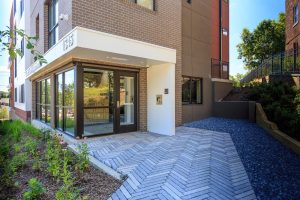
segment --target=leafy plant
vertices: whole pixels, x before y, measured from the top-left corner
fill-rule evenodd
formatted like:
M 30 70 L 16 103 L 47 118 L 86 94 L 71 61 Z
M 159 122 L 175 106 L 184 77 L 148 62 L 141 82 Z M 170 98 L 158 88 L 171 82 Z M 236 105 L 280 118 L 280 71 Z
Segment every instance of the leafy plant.
M 41 169 L 41 165 L 42 165 L 40 160 L 38 148 L 38 142 L 30 138 L 28 138 L 24 146 L 25 146 L 25 148 L 27 152 L 32 158 L 32 169 L 36 170 L 40 170 Z
M 82 173 L 88 169 L 89 165 L 89 152 L 88 145 L 85 143 L 78 145 L 77 150 L 78 148 L 79 153 L 77 157 L 78 157 L 77 161 L 75 165 L 75 169 L 77 172 Z
M 6 162 L 4 168 L 3 173 L 1 178 L 5 185 L 8 186 L 12 186 L 14 185 L 14 181 L 13 180 L 18 170 L 23 167 L 26 163 L 27 158 L 27 154 L 25 153 L 20 153 L 16 155 L 11 159 L 12 160 Z
M 57 199 L 60 200 L 72 200 L 77 198 L 79 194 L 79 192 L 74 185 L 74 179 L 73 179 L 71 171 L 69 169 L 69 164 L 71 160 L 71 156 L 69 151 L 67 150 L 64 151 L 63 163 L 63 167 L 61 175 L 60 175 L 63 181 L 63 185 L 62 186 L 56 194 Z
M 26 34 L 24 30 L 13 28 L 15 29 L 11 29 L 7 26 L 5 30 L 0 30 L 0 52 L 3 51 L 7 51 L 12 59 L 16 58 L 17 55 L 22 56 L 23 56 L 23 52 L 22 49 L 17 47 L 12 41 L 16 39 L 16 37 L 24 38 L 27 44 L 26 43 L 26 48 L 30 51 L 33 56 L 35 61 L 39 62 L 40 65 L 47 63 L 47 62 L 40 52 L 35 49 L 35 41 L 39 38 L 35 37 L 31 37 Z
M 42 183 L 37 180 L 36 178 L 33 178 L 29 180 L 29 190 L 24 193 L 24 200 L 34 200 L 39 198 L 46 191 Z
M 20 153 L 16 155 L 15 155 L 10 162 L 8 166 L 9 170 L 12 172 L 12 176 L 13 174 L 14 176 L 17 171 L 18 170 L 26 164 L 26 161 L 28 158 L 26 153 Z
M 59 178 L 62 162 L 61 159 L 62 154 L 62 150 L 61 146 L 57 137 L 53 137 L 55 138 L 48 140 L 46 147 L 46 157 L 48 165 L 47 171 L 54 177 L 57 178 Z

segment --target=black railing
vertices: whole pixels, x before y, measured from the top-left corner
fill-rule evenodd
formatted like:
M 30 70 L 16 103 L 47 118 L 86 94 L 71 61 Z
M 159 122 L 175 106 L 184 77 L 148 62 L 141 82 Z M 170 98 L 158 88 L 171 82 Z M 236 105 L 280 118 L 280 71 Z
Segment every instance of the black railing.
M 229 62 L 224 62 L 223 60 L 222 65 L 220 61 L 221 60 L 216 59 L 212 59 L 211 62 L 211 70 L 212 78 L 227 79 L 229 79 Z
M 277 54 L 276 54 L 263 61 L 259 66 L 248 73 L 241 81 L 241 83 L 248 83 L 257 79 L 260 79 L 267 76 L 272 75 L 283 75 L 300 74 L 300 56 L 299 49 L 293 49 Z

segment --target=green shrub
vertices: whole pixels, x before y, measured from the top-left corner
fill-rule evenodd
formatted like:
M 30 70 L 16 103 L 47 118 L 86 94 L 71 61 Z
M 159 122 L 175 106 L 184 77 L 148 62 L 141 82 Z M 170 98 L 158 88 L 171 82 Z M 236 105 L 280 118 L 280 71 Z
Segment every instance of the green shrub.
M 40 170 L 41 168 L 42 163 L 41 162 L 39 153 L 38 148 L 38 142 L 30 138 L 29 137 L 26 141 L 25 146 L 24 144 L 27 153 L 32 157 L 32 169 L 35 170 Z
M 284 83 L 280 82 L 279 83 L 269 84 L 262 84 L 254 86 L 249 96 L 250 100 L 257 101 L 261 103 L 269 119 L 277 124 L 281 130 L 289 135 L 294 138 L 300 140 L 300 89 L 296 87 L 292 87 Z
M 88 169 L 89 165 L 89 152 L 88 145 L 84 143 L 80 145 L 78 145 L 77 150 L 78 148 L 79 154 L 78 153 L 76 163 L 75 165 L 75 169 L 77 172 L 82 173 Z
M 15 155 L 9 163 L 8 167 L 11 172 L 12 172 L 14 176 L 16 172 L 25 165 L 28 158 L 26 153 L 20 153 L 16 155 Z
M 48 165 L 47 171 L 54 177 L 59 179 L 60 172 L 62 163 L 62 158 L 61 160 L 62 154 L 62 147 L 61 147 L 59 138 L 55 137 L 52 139 L 48 140 L 46 147 L 46 157 Z
M 56 194 L 56 198 L 59 200 L 73 200 L 78 198 L 79 192 L 75 186 L 74 185 L 74 180 L 72 176 L 72 174 L 69 168 L 69 165 L 71 161 L 71 153 L 67 150 L 65 150 L 63 154 L 63 168 L 61 173 L 60 176 L 61 177 L 63 181 L 63 185 L 62 186 Z
M 42 183 L 37 180 L 36 178 L 33 178 L 29 180 L 29 190 L 24 193 L 24 200 L 34 200 L 40 198 L 42 194 L 46 191 Z
M 3 166 L 3 173 L 1 177 L 1 183 L 9 187 L 14 185 L 14 181 L 13 180 L 18 170 L 22 168 L 26 163 L 27 159 L 28 158 L 26 153 L 20 153 L 16 155 L 12 157 L 12 159 L 5 162 L 5 166 Z

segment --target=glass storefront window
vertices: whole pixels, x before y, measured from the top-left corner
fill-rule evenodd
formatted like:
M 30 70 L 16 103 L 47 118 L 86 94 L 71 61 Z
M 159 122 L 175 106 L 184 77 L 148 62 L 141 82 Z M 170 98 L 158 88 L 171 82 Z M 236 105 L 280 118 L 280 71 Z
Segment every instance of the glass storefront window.
M 113 117 L 114 111 L 113 107 L 114 77 L 112 71 L 100 70 L 93 70 L 85 69 L 84 74 L 84 85 L 83 83 L 84 89 L 84 136 L 88 136 L 108 133 L 112 133 L 114 125 L 113 122 Z
M 63 76 L 64 75 L 60 74 L 56 76 L 56 126 L 58 129 L 63 130 L 63 107 L 62 109 L 63 103 Z
M 75 100 L 74 93 L 75 93 L 74 88 L 74 70 L 70 70 L 72 71 L 65 72 L 64 83 L 64 98 L 63 96 L 64 102 L 64 113 L 65 111 L 64 120 L 64 130 L 70 133 L 74 134 L 75 115 L 74 114 L 74 104 Z
M 48 78 L 37 82 L 37 100 L 36 109 L 37 115 L 36 115 L 39 120 L 48 124 L 52 123 L 51 122 L 51 112 L 50 108 L 51 102 L 51 86 L 50 79 Z
M 69 70 L 71 71 L 64 72 L 60 74 L 56 75 L 56 106 L 55 104 L 56 110 L 56 128 L 57 128 L 70 134 L 74 135 L 75 127 L 75 115 L 74 111 L 75 107 L 75 93 L 74 70 Z

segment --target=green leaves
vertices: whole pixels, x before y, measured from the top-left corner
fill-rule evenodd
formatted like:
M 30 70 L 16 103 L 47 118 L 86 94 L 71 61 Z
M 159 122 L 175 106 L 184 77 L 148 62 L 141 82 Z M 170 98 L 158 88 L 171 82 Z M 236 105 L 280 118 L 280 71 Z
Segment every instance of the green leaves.
M 42 183 L 37 180 L 36 178 L 33 178 L 29 180 L 29 189 L 28 191 L 24 193 L 24 200 L 33 200 L 37 199 L 46 191 Z
M 236 46 L 239 54 L 238 58 L 243 60 L 246 69 L 250 70 L 255 68 L 265 59 L 274 54 L 280 53 L 285 50 L 285 14 L 280 12 L 278 20 L 263 20 L 252 32 L 245 28 L 241 35 L 242 42 Z
M 1 52 L 6 51 L 7 51 L 11 59 L 15 59 L 18 55 L 22 57 L 24 53 L 22 49 L 18 47 L 17 46 L 13 41 L 17 41 L 18 44 L 18 38 L 24 38 L 24 42 L 26 43 L 26 49 L 30 50 L 30 51 L 33 56 L 35 61 L 39 62 L 40 65 L 46 64 L 47 62 L 46 60 L 40 52 L 35 49 L 35 42 L 37 41 L 38 37 L 34 36 L 28 36 L 23 29 L 11 29 L 7 26 L 5 30 L 0 30 L 0 55 L 1 57 Z

